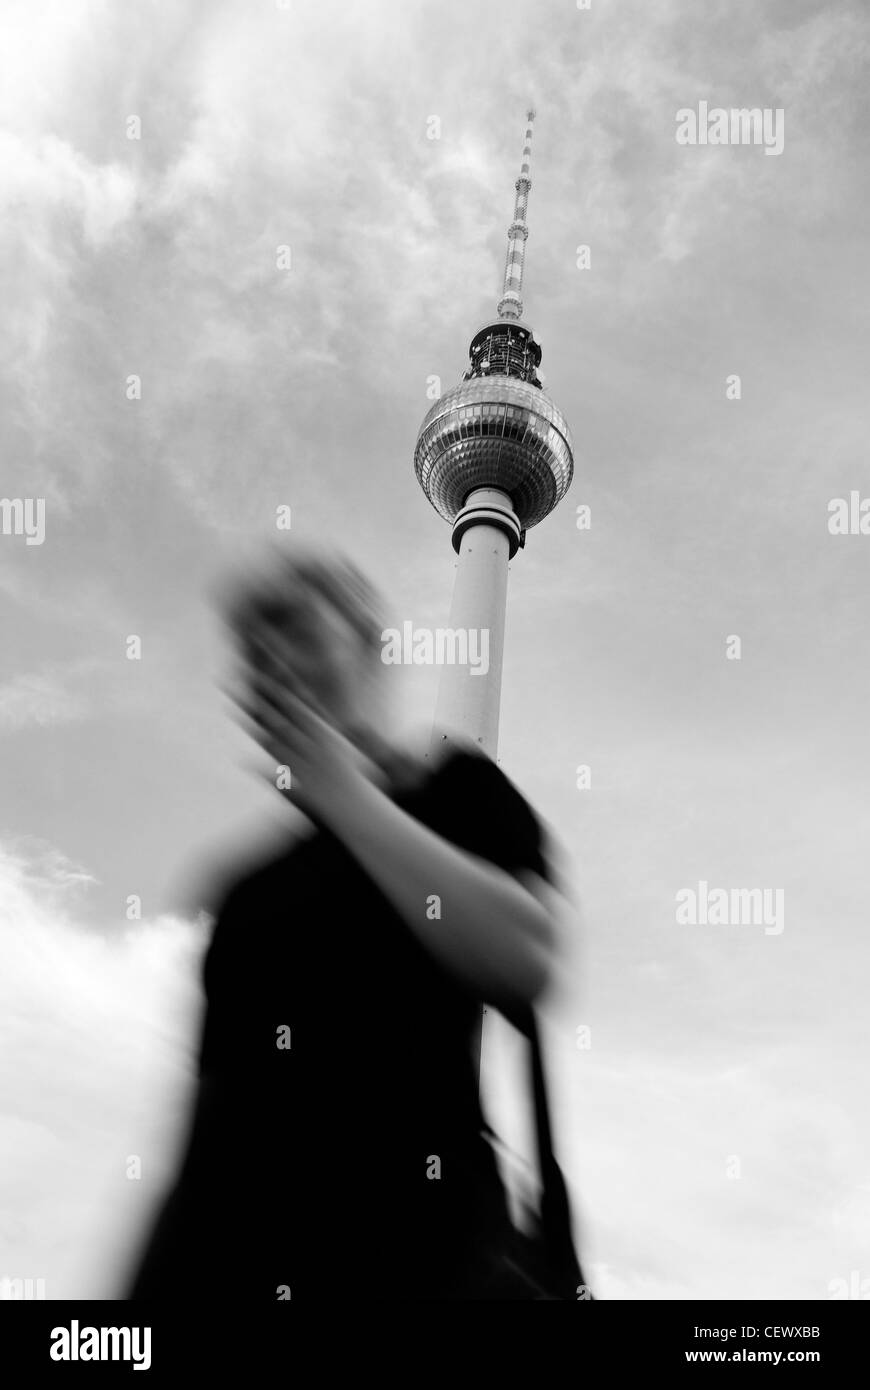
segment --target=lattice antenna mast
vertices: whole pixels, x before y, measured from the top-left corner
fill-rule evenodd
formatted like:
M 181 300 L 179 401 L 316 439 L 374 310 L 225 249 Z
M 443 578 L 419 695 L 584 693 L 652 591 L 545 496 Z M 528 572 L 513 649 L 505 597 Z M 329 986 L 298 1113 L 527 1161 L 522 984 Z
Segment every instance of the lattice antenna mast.
M 528 196 L 531 188 L 530 167 L 532 130 L 535 113 L 534 108 L 527 111 L 527 123 L 520 175 L 515 184 L 516 196 L 513 220 L 508 230 L 508 244 L 502 296 L 497 307 L 498 318 L 505 320 L 520 320 L 523 314 L 522 287 L 525 245 L 528 234 L 526 219 Z

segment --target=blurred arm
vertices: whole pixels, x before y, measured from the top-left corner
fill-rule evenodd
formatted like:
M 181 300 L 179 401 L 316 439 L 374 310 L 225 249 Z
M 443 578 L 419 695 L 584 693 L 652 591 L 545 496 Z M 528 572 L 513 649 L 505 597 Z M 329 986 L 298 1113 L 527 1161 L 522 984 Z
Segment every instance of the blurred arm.
M 495 1006 L 509 1010 L 512 1005 L 532 1002 L 547 982 L 554 953 L 561 899 L 539 874 L 524 869 L 512 874 L 448 841 L 401 809 L 372 783 L 356 777 L 343 800 L 330 810 L 330 827 L 374 881 L 424 947 L 444 966 Z M 433 921 L 427 914 L 427 899 L 434 894 L 441 898 L 441 918 Z

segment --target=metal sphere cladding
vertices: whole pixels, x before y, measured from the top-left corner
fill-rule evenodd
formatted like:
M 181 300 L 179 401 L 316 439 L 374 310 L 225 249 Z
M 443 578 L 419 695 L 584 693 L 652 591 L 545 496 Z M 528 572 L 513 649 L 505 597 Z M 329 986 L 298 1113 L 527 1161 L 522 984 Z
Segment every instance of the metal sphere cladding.
M 552 511 L 568 490 L 573 474 L 572 440 L 567 422 L 549 397 L 538 386 L 512 375 L 472 375 L 433 403 L 420 428 L 414 459 L 416 477 L 432 505 L 446 519 L 452 523 L 472 489 L 486 487 L 499 488 L 508 494 L 523 530 L 536 525 Z

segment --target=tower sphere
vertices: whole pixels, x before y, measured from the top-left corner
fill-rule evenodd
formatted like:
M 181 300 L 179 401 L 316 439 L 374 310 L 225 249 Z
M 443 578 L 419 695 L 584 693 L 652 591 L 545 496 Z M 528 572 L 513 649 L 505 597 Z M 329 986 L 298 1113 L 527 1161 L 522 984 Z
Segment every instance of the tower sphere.
M 491 374 L 469 378 L 450 390 L 434 403 L 421 425 L 415 452 L 415 473 L 421 487 L 434 508 L 451 524 L 464 505 L 469 493 L 478 488 L 499 488 L 508 494 L 524 531 L 542 521 L 566 494 L 573 475 L 572 438 L 565 418 L 539 386 L 511 375 Z

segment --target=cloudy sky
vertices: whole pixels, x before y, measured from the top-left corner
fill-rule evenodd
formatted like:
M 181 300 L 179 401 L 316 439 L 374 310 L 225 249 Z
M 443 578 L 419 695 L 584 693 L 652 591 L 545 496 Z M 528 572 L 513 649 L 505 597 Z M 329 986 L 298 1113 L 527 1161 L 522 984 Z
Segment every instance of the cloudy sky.
M 525 310 L 543 344 L 547 386 L 575 432 L 574 487 L 511 566 L 500 760 L 559 838 L 575 896 L 577 929 L 546 1019 L 557 1131 L 595 1291 L 605 1298 L 828 1298 L 831 1280 L 870 1275 L 870 1124 L 866 1110 L 868 588 L 870 536 L 829 534 L 830 499 L 870 493 L 867 455 L 868 16 L 861 0 L 594 1 L 500 0 L 143 3 L 5 0 L 0 38 L 0 447 L 2 496 L 45 499 L 44 543 L 0 535 L 0 950 L 0 1276 L 46 1278 L 49 1297 L 113 1297 L 125 1251 L 169 1173 L 189 1084 L 213 864 L 284 825 L 219 692 L 226 661 L 210 597 L 217 581 L 275 533 L 276 507 L 292 507 L 292 539 L 332 538 L 382 586 L 396 622 L 445 623 L 454 565 L 448 530 L 417 489 L 411 461 L 430 376 L 459 380 L 469 336 L 495 307 L 528 103 L 536 105 Z M 675 113 L 699 104 L 784 110 L 784 148 L 678 145 Z M 676 925 L 675 894 L 699 884 L 785 891 L 785 927 Z M 403 728 L 417 730 L 432 714 L 437 672 L 392 667 Z M 142 920 L 126 920 L 129 896 L 141 897 Z M 127 1178 L 128 1155 L 142 1157 L 142 1179 Z M 591 788 L 577 790 L 577 765 L 591 767 Z M 578 505 L 591 507 L 591 529 L 576 528 Z

